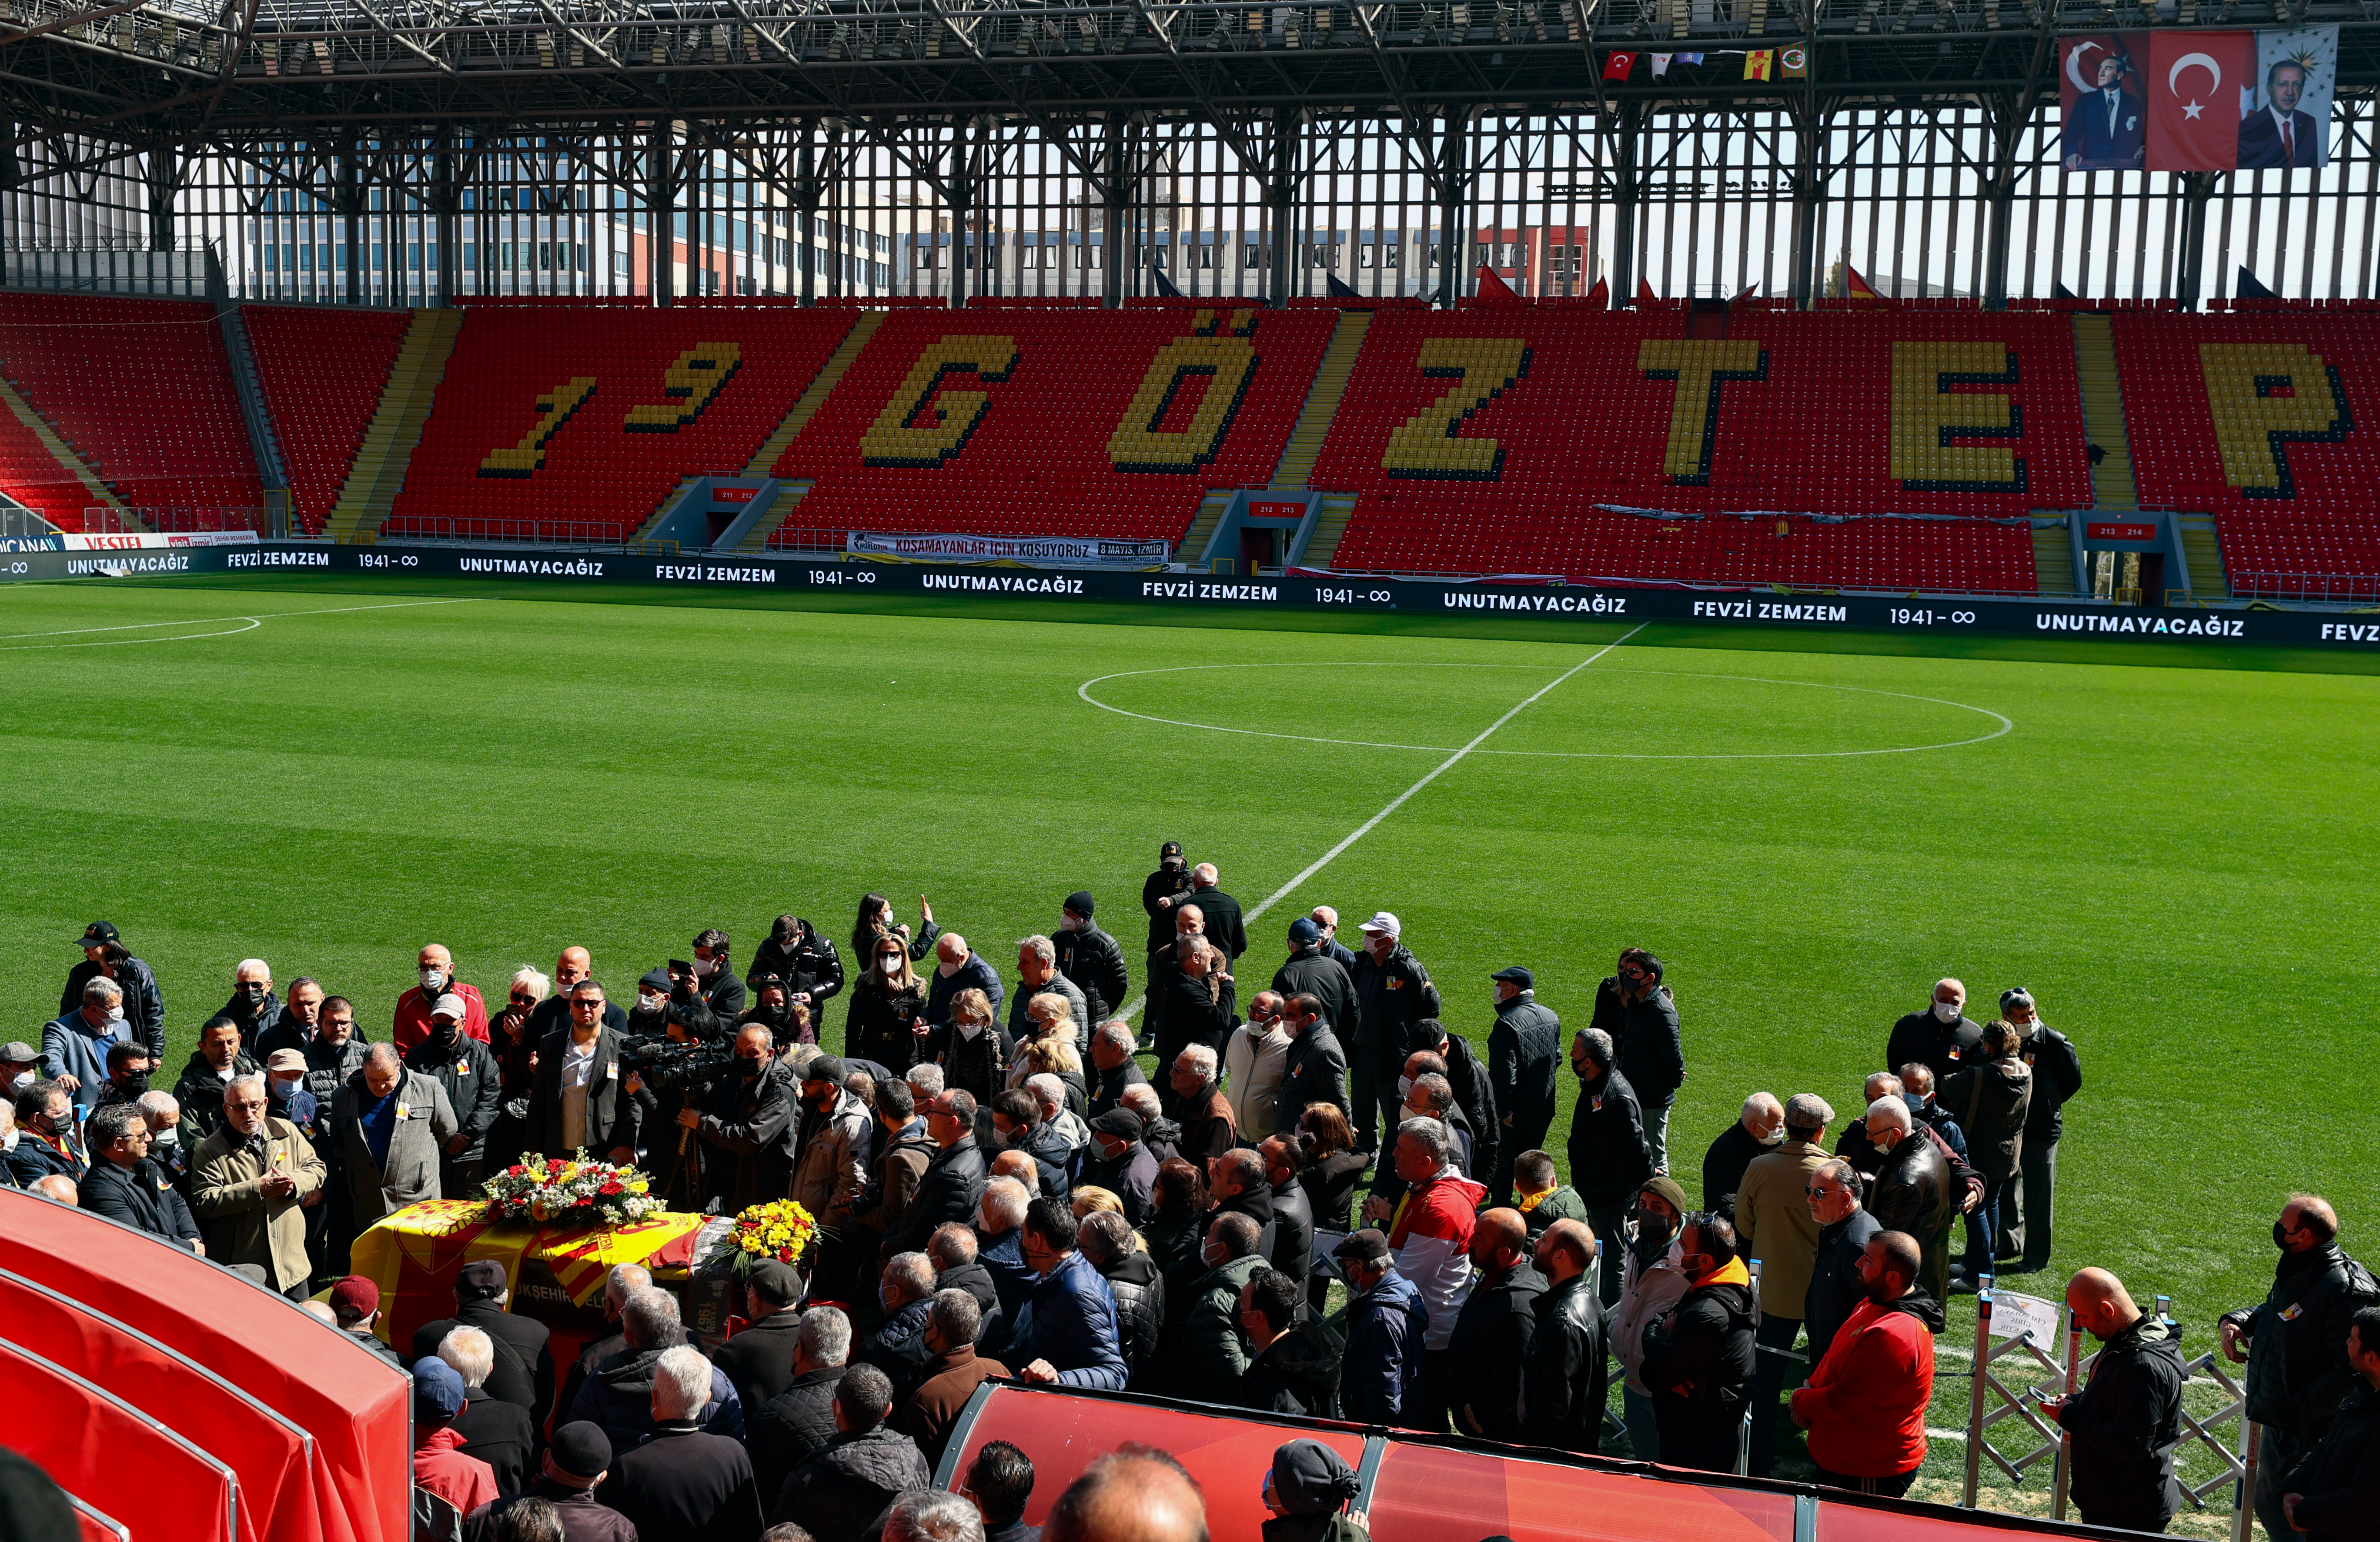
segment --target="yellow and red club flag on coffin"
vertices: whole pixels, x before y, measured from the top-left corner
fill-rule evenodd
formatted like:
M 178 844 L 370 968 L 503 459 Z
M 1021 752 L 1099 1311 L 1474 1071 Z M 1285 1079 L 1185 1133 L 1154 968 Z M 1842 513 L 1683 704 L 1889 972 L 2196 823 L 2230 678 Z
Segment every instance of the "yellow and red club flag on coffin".
M 638 1263 L 655 1270 L 689 1265 L 705 1217 L 669 1211 L 618 1229 L 543 1229 L 526 1223 L 490 1224 L 481 1200 L 440 1200 L 419 1203 L 379 1220 L 355 1240 L 351 1271 L 373 1281 L 382 1294 L 378 1332 L 401 1352 L 408 1352 L 414 1329 L 452 1315 L 454 1283 L 464 1264 L 488 1258 L 504 1264 L 508 1281 L 518 1282 L 525 1259 L 532 1257 L 544 1264 L 575 1303 L 582 1305 L 601 1291 L 607 1270 L 620 1263 Z
M 1772 79 L 1776 53 L 1773 49 L 1746 51 L 1742 79 L 1767 81 Z

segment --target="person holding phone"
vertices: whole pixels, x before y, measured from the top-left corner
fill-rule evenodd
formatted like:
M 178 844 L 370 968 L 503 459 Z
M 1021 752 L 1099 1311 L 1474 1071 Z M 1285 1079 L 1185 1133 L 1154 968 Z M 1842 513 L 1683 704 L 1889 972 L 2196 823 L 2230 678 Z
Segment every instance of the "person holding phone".
M 847 1056 L 879 1062 L 899 1074 L 927 1056 L 926 990 L 914 969 L 907 945 L 896 932 L 878 934 L 870 943 L 868 965 L 851 994 L 844 1050 Z

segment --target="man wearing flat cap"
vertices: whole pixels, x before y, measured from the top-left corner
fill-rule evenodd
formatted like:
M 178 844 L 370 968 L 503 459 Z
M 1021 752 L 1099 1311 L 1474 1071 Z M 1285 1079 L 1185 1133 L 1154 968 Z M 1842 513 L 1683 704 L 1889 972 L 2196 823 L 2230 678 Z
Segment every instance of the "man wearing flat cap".
M 1810 1208 L 1807 1194 L 1814 1174 L 1831 1160 L 1826 1145 L 1826 1127 L 1835 1117 L 1829 1105 L 1817 1095 L 1803 1092 L 1785 1102 L 1784 1140 L 1777 1149 L 1755 1159 L 1746 1171 L 1734 1210 L 1741 1256 L 1761 1260 L 1760 1293 L 1761 1315 L 1755 1343 L 1770 1350 L 1791 1350 L 1806 1316 L 1806 1301 L 1821 1229 Z M 1754 1387 L 1750 1471 L 1755 1475 L 1768 1475 L 1773 1466 L 1779 1399 L 1785 1387 L 1788 1363 L 1780 1354 L 1758 1352 Z
M 1498 1118 L 1494 1134 L 1495 1163 L 1487 1176 L 1491 1206 L 1512 1204 L 1513 1165 L 1521 1152 L 1541 1148 L 1555 1114 L 1558 1076 L 1564 1054 L 1559 1015 L 1536 999 L 1533 971 L 1514 965 L 1490 976 L 1494 987 L 1496 1020 L 1488 1034 L 1488 1081 Z
M 552 1504 L 560 1520 L 563 1542 L 638 1542 L 638 1529 L 629 1518 L 595 1499 L 596 1488 L 606 1477 L 613 1457 L 610 1440 L 600 1427 L 587 1420 L 564 1424 L 542 1456 L 540 1473 L 519 1496 L 483 1508 L 471 1514 L 462 1535 L 465 1542 L 501 1542 L 506 1534 L 504 1523 L 506 1512 L 525 1499 L 539 1499 Z
M 489 1396 L 528 1410 L 535 1428 L 541 1429 L 556 1387 L 547 1325 L 508 1311 L 508 1280 L 504 1263 L 494 1259 L 479 1259 L 464 1264 L 454 1289 L 455 1310 L 452 1317 L 426 1324 L 416 1330 L 410 1344 L 415 1359 L 432 1354 L 450 1330 L 460 1326 L 485 1330 L 495 1346 L 495 1367 L 482 1383 Z
M 1332 1256 L 1348 1286 L 1344 1351 L 1340 1383 L 1342 1414 L 1350 1422 L 1420 1427 L 1424 1360 L 1428 1315 L 1416 1284 L 1400 1273 L 1384 1232 L 1366 1227 L 1350 1233 L 1334 1247 Z
M 1105 1188 L 1118 1196 L 1125 1218 L 1136 1230 L 1147 1223 L 1150 1216 L 1154 1181 L 1160 1163 L 1142 1140 L 1146 1123 L 1140 1114 L 1129 1109 L 1115 1107 L 1099 1115 L 1088 1123 L 1096 1156 L 1087 1168 L 1084 1180 L 1088 1185 Z

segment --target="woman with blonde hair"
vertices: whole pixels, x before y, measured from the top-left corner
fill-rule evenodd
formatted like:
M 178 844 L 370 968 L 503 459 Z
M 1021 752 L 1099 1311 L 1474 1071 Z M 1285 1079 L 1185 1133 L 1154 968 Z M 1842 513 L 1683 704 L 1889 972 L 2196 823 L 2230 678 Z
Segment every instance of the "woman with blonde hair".
M 925 985 L 915 973 L 906 945 L 895 934 L 878 936 L 852 995 L 844 1045 L 846 1055 L 878 1062 L 899 1073 L 927 1057 L 925 1012 L 927 994 Z
M 943 1069 L 946 1088 L 965 1089 L 983 1106 L 999 1092 L 1014 1085 L 1008 1078 L 1015 1059 L 1015 1047 L 1010 1036 L 995 1021 L 990 998 L 984 990 L 974 987 L 959 990 L 950 1000 L 950 1021 L 933 1032 L 930 1058 Z
M 1056 1076 L 1066 1087 L 1068 1106 L 1079 1112 L 1088 1108 L 1088 1091 L 1079 1055 L 1075 1047 L 1071 1015 L 1062 998 L 1052 996 L 1035 997 L 1030 1006 L 1036 1021 L 1043 1023 L 1049 1031 L 1017 1045 L 1015 1064 L 1009 1075 L 1009 1086 L 1022 1087 L 1032 1075 L 1045 1074 Z M 1055 1003 L 1056 1016 L 1045 1018 L 1039 1010 L 1044 1002 Z

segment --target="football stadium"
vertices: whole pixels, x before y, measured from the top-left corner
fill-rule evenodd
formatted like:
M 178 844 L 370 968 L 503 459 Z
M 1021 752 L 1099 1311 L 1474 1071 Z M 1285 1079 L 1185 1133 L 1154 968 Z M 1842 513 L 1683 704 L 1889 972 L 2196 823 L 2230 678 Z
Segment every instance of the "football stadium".
M 1902 0 L 535 0 L 528 4 L 13 0 L 0 10 L 0 736 L 19 773 L 0 965 L 23 1002 L 0 1039 L 0 1542 L 1985 1542 L 1982 1533 L 2351 1542 L 2380 1514 L 2380 1284 L 2363 1257 L 2374 1160 L 2360 1094 L 2380 733 L 2380 32 L 2363 6 Z

